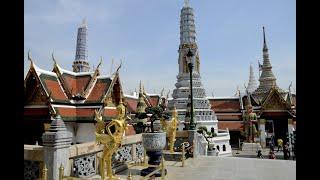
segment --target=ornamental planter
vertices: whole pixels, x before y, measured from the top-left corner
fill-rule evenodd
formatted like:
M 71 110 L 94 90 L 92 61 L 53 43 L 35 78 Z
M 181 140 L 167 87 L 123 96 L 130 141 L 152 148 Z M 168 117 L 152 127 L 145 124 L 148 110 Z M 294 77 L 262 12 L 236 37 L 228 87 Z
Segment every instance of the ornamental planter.
M 142 143 L 144 147 L 149 158 L 148 164 L 151 165 L 155 165 L 159 166 L 161 161 L 162 154 L 162 150 L 165 148 L 166 144 L 166 133 L 162 132 L 158 132 L 156 133 L 143 133 L 142 136 Z M 155 167 L 149 167 L 144 169 L 142 169 L 140 174 L 141 176 L 145 176 L 149 174 L 155 170 L 157 168 Z M 161 171 L 160 171 L 156 173 L 155 174 L 156 177 L 161 177 Z M 165 173 L 166 175 L 167 171 L 165 168 Z

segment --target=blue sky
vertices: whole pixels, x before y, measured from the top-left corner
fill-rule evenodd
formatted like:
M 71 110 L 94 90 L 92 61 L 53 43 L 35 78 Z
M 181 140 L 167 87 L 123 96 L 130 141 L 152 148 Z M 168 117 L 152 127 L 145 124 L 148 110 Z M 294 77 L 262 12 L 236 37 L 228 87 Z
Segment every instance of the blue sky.
M 138 88 L 141 79 L 147 92 L 154 93 L 159 93 L 163 87 L 166 91 L 174 89 L 178 72 L 178 67 L 179 25 L 180 11 L 183 5 L 183 0 L 96 0 L 92 1 L 80 0 L 25 0 L 24 25 L 25 76 L 30 65 L 27 59 L 27 51 L 31 49 L 31 55 L 36 65 L 43 69 L 52 70 L 53 64 L 50 53 L 54 52 L 57 62 L 65 69 L 72 70 L 72 64 L 75 54 L 77 28 L 81 23 L 83 18 L 86 18 L 88 26 L 88 57 L 90 66 L 97 65 L 101 55 L 103 58 L 103 62 L 100 68 L 103 74 L 109 74 L 112 57 L 117 65 L 123 59 L 123 65 L 120 72 L 124 92 L 128 93 Z M 258 75 L 257 60 L 262 61 L 262 26 L 265 26 L 271 64 L 279 86 L 286 90 L 292 80 L 295 90 L 296 74 L 296 2 L 292 0 L 225 0 L 221 1 L 215 0 L 190 0 L 190 5 L 194 8 L 198 48 L 200 52 L 202 82 L 206 90 L 207 95 L 224 96 L 234 96 L 237 87 L 242 88 L 249 78 L 249 66 L 251 61 L 256 70 L 255 75 L 257 81 Z

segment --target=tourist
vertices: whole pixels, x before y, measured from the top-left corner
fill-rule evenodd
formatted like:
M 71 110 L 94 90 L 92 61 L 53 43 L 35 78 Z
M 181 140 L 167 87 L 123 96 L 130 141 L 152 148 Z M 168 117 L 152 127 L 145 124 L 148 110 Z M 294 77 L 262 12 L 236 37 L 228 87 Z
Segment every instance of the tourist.
M 291 157 L 290 156 L 289 146 L 286 144 L 283 149 L 284 157 L 285 160 L 287 160 Z
M 257 152 L 257 154 L 258 152 L 257 157 L 262 159 L 263 158 L 261 149 L 260 148 Z
M 269 159 L 276 159 L 276 157 L 274 151 L 270 151 L 269 155 Z
M 292 146 L 293 152 L 293 157 L 292 155 L 293 159 L 294 160 L 295 160 L 296 154 L 296 152 L 295 143 L 292 144 L 293 148 Z
M 270 146 L 269 144 L 270 148 L 270 151 L 274 151 L 274 144 L 271 140 L 270 142 Z
M 283 142 L 283 141 L 280 137 L 277 141 L 278 145 L 278 148 L 277 153 L 279 150 L 280 148 L 280 152 L 282 150 Z
M 216 148 L 216 156 L 219 156 L 219 152 L 220 152 L 218 148 Z

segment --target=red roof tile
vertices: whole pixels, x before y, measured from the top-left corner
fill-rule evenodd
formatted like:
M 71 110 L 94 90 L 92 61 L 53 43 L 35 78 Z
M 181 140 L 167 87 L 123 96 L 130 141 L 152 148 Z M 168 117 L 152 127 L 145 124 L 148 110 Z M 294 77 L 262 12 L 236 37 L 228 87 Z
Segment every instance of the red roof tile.
M 209 100 L 211 105 L 211 109 L 215 111 L 216 112 L 223 111 L 236 112 L 240 111 L 240 103 L 238 99 L 235 100 L 231 99 L 212 99 L 210 100 Z
M 64 79 L 64 83 L 65 81 L 66 85 L 70 91 L 72 95 L 75 95 L 84 91 L 85 91 L 86 88 L 88 84 L 91 79 L 91 76 L 89 75 L 79 76 L 75 76 L 68 74 L 64 73 L 62 76 Z
M 111 83 L 111 79 L 98 79 L 90 93 L 87 99 L 85 100 L 87 101 L 91 101 L 100 102 L 106 93 Z
M 235 130 L 239 131 L 243 129 L 243 126 L 242 121 L 236 122 L 220 121 L 218 123 L 218 129 L 226 129 L 228 128 L 230 130 Z
M 220 120 L 242 120 L 242 115 L 228 115 L 227 113 L 225 114 L 219 113 L 221 114 L 216 114 L 217 118 Z
M 75 108 L 59 107 L 54 108 L 59 111 L 58 112 L 61 116 L 68 117 L 93 117 L 94 115 L 94 111 L 95 113 L 96 108 Z
M 104 116 L 109 117 L 116 117 L 118 114 L 117 109 L 113 109 L 105 108 L 103 114 Z
M 138 99 L 128 98 L 126 98 L 126 103 L 128 111 L 132 113 L 135 113 L 136 111 Z
M 47 88 L 48 93 L 50 94 L 50 92 L 52 93 L 51 96 L 53 99 L 60 100 L 68 100 L 68 99 L 64 92 L 63 91 L 63 90 L 58 81 L 47 79 L 45 79 L 44 82 Z
M 125 134 L 126 136 L 135 135 L 136 133 L 132 125 L 130 125 L 126 126 L 129 128 L 125 131 Z
M 150 103 L 153 107 L 158 105 L 158 104 L 160 97 L 158 96 L 148 96 L 150 97 L 149 100 Z

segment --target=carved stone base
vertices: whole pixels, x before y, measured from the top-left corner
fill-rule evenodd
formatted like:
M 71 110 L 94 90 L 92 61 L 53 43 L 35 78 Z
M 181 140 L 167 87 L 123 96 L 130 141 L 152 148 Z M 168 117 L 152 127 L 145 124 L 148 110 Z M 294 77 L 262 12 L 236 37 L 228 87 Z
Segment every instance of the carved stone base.
M 149 159 L 148 164 L 151 165 L 158 165 L 159 167 L 161 160 L 162 155 L 161 151 L 147 151 L 146 154 L 148 155 Z M 156 169 L 158 168 L 156 167 L 147 167 L 149 168 L 142 169 L 140 173 L 141 176 L 146 176 L 151 173 Z M 161 170 L 159 171 L 158 172 L 154 174 L 156 178 L 157 177 L 161 177 Z M 165 168 L 165 175 L 167 174 L 167 170 Z

